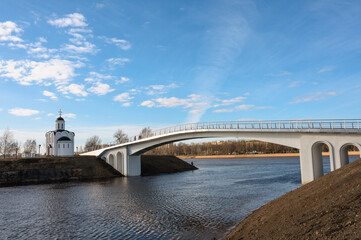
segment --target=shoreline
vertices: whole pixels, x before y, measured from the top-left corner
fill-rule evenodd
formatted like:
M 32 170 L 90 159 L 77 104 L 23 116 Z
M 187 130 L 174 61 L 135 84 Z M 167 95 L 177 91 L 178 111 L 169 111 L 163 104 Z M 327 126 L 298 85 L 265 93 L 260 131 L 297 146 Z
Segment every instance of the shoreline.
M 207 155 L 193 156 L 189 156 L 179 155 L 176 157 L 183 159 L 201 159 L 205 158 L 209 159 L 216 158 L 253 158 L 272 157 L 298 157 L 301 155 L 298 153 L 274 153 L 270 154 L 249 154 L 229 155 Z M 351 156 L 355 156 L 360 155 L 360 152 L 356 151 L 350 151 L 349 154 Z M 323 151 L 322 156 L 329 156 L 329 152 L 324 152 Z
M 361 182 L 361 178 L 359 178 L 361 171 L 361 159 L 357 160 L 344 166 L 292 191 L 285 194 L 269 202 L 255 210 L 244 219 L 230 231 L 226 235 L 222 240 L 250 239 L 248 240 L 265 239 L 354 239 L 359 239 L 361 232 L 361 218 L 359 214 L 361 207 L 359 199 L 361 192 L 360 186 Z

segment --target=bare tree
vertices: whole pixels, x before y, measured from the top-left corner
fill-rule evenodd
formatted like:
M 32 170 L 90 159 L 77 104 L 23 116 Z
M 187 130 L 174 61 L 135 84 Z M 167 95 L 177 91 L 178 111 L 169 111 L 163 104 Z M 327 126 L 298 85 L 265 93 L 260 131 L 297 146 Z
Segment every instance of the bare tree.
M 85 144 L 84 150 L 87 152 L 88 151 L 92 151 L 100 148 L 101 143 L 101 139 L 99 138 L 100 137 L 95 135 L 87 139 L 86 143 Z
M 7 155 L 11 155 L 12 153 L 16 152 L 19 147 L 17 142 L 14 139 L 13 134 L 9 129 L 5 129 L 2 135 L 1 137 L 0 135 L 0 153 L 2 156 L 3 154 L 4 160 Z
M 150 127 L 145 127 L 145 129 L 144 127 L 139 135 L 140 140 L 141 139 L 143 138 L 150 137 L 152 135 L 152 131 L 151 131 Z
M 24 153 L 36 153 L 37 148 L 37 144 L 35 139 L 27 139 L 24 144 L 23 146 L 24 148 Z
M 125 143 L 129 141 L 129 139 L 128 135 L 124 133 L 121 129 L 118 129 L 114 134 L 113 136 L 118 144 Z

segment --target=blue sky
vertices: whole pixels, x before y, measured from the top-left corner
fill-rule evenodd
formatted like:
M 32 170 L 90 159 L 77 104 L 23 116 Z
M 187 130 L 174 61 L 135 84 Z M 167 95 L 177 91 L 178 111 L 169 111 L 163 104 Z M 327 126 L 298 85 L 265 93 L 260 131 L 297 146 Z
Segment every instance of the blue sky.
M 18 1 L 2 0 L 0 7 L 0 132 L 9 127 L 21 143 L 30 138 L 36 138 L 39 144 L 45 142 L 45 132 L 53 129 L 58 110 L 62 109 L 68 130 L 76 132 L 76 146 L 82 145 L 87 137 L 97 134 L 106 142 L 112 141 L 112 134 L 119 127 L 132 136 L 137 134 L 142 127 L 149 126 L 154 129 L 189 122 L 208 121 L 335 118 L 359 118 L 361 111 L 359 104 L 361 81 L 361 1 L 179 1 Z

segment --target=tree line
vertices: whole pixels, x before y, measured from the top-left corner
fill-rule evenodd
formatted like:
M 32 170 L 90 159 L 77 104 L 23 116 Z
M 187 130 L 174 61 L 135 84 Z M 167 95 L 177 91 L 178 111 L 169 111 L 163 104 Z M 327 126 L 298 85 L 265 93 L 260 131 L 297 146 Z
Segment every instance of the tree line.
M 18 141 L 16 141 L 14 137 L 13 132 L 6 128 L 0 137 L 0 154 L 4 159 L 8 157 L 17 157 L 18 153 L 20 153 L 21 146 Z M 35 139 L 27 139 L 23 145 L 23 153 L 28 154 L 35 154 L 37 149 L 37 144 Z

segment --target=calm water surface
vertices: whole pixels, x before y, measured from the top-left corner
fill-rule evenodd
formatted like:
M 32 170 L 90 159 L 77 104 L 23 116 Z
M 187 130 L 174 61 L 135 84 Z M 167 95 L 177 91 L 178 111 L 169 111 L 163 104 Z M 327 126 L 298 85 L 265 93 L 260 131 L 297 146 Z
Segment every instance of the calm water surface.
M 271 200 L 301 186 L 299 158 L 248 158 L 246 159 L 198 159 L 190 160 L 200 169 L 196 171 L 145 177 L 119 178 L 105 181 L 40 185 L 0 188 L 0 239 L 210 239 L 223 237 L 230 229 L 254 210 Z M 351 157 L 353 161 L 357 157 Z

